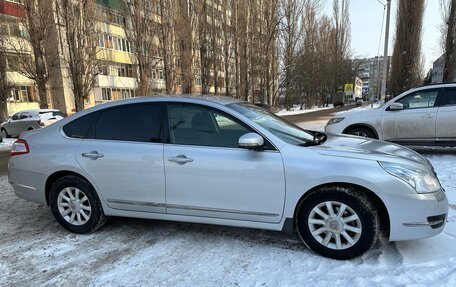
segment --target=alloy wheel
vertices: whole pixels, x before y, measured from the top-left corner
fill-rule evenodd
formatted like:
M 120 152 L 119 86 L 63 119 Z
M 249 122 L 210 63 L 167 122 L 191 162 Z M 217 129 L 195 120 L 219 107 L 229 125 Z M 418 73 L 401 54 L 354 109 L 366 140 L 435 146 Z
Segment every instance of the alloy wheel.
M 71 187 L 67 187 L 60 191 L 57 200 L 57 206 L 61 216 L 69 223 L 73 225 L 82 225 L 86 223 L 90 219 L 91 213 L 91 206 L 90 202 L 88 198 L 84 192 L 77 188 Z
M 362 228 L 361 221 L 357 213 L 347 205 L 343 203 L 335 201 L 325 201 L 314 207 L 311 211 L 308 218 L 308 227 L 314 239 L 322 245 L 328 248 L 336 250 L 340 250 L 349 248 L 356 244 L 362 233 Z

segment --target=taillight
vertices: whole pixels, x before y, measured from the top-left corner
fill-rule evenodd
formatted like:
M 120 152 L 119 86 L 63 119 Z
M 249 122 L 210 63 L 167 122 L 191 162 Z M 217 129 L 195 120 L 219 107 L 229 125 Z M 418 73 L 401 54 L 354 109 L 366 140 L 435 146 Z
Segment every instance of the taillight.
M 17 139 L 13 144 L 11 149 L 10 156 L 25 154 L 29 153 L 29 147 L 26 141 L 22 139 Z
M 37 122 L 39 126 L 45 126 L 45 125 L 41 120 Z

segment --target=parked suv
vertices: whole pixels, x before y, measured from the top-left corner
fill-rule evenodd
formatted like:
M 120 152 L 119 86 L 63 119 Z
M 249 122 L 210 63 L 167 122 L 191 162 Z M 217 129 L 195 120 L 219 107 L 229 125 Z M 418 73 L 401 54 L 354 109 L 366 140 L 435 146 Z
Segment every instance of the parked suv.
M 361 255 L 375 244 L 380 230 L 384 230 L 391 241 L 425 238 L 436 235 L 444 229 L 448 207 L 448 201 L 430 163 L 416 152 L 394 144 L 351 136 L 337 136 L 304 130 L 257 106 L 231 98 L 147 98 L 143 97 L 114 102 L 94 107 L 66 118 L 47 128 L 25 133 L 13 144 L 9 165 L 9 180 L 16 194 L 20 197 L 49 206 L 57 221 L 67 230 L 78 233 L 91 232 L 101 227 L 108 216 L 122 216 L 289 231 L 296 230 L 303 242 L 314 251 L 331 258 L 346 259 Z
M 5 122 L 1 123 L 1 130 L 3 138 L 14 137 L 19 136 L 21 132 L 31 130 L 38 129 L 51 124 L 65 117 L 61 111 L 54 109 L 35 109 L 33 110 L 27 110 L 16 113 L 12 116 Z
M 412 89 L 398 96 L 376 109 L 337 113 L 328 123 L 325 130 L 329 133 L 338 134 L 348 134 L 390 141 L 406 145 L 431 145 L 456 146 L 456 83 L 425 86 Z

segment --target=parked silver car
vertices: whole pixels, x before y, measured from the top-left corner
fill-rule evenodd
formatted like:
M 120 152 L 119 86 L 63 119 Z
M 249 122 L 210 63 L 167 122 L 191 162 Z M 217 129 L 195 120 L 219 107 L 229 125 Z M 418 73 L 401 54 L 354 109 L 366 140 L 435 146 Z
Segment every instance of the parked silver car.
M 1 123 L 1 130 L 3 138 L 14 137 L 19 136 L 21 132 L 25 131 L 38 129 L 51 124 L 65 117 L 61 111 L 54 109 L 34 109 L 32 110 L 26 110 L 16 113 L 12 116 L 5 122 Z
M 424 86 L 412 89 L 396 97 L 377 109 L 370 109 L 338 113 L 329 121 L 326 127 L 326 132 L 336 134 L 349 134 L 389 141 L 399 143 L 405 145 L 425 145 L 456 146 L 456 83 Z
M 107 216 L 121 216 L 215 224 L 273 230 L 296 231 L 306 245 L 321 255 L 337 259 L 346 259 L 361 255 L 375 244 L 380 230 L 384 230 L 392 241 L 424 238 L 436 235 L 443 230 L 449 203 L 430 163 L 412 150 L 390 143 L 350 136 L 336 136 L 304 130 L 270 113 L 262 108 L 231 98 L 199 98 L 171 97 L 167 98 L 136 98 L 104 104 L 75 114 L 41 130 L 23 133 L 13 146 L 9 163 L 9 181 L 19 197 L 50 206 L 57 221 L 70 232 L 83 233 L 94 231 L 103 225 Z

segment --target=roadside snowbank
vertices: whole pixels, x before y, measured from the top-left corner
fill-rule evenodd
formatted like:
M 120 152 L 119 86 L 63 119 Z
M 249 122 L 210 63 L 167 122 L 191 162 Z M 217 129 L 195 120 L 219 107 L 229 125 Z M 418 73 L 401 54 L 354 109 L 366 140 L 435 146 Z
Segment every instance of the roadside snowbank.
M 283 109 L 276 113 L 276 115 L 282 116 L 293 115 L 308 113 L 313 112 L 320 110 L 323 110 L 330 109 L 334 108 L 332 104 L 331 104 L 327 107 L 319 107 L 315 106 L 309 109 L 305 109 L 301 110 L 300 107 L 300 105 L 295 105 L 288 111 L 285 109 Z

